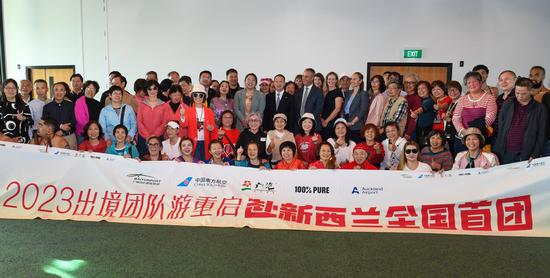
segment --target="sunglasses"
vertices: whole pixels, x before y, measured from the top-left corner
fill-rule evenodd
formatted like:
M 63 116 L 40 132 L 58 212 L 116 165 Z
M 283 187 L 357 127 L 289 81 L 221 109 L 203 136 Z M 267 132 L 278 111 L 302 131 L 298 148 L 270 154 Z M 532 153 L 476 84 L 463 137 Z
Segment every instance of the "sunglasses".
M 204 98 L 205 96 L 205 94 L 203 93 L 193 93 L 192 96 L 198 98 Z
M 417 154 L 418 152 L 418 150 L 416 149 L 406 149 L 405 152 L 406 154 L 410 154 L 412 153 Z

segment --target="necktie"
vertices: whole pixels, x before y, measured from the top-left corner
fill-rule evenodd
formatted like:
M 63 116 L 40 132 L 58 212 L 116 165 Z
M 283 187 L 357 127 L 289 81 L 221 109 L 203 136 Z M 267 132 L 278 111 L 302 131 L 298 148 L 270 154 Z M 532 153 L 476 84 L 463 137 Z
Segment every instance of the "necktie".
M 279 93 L 277 93 L 276 104 L 276 110 L 278 110 L 278 107 L 280 103 L 281 98 L 281 94 Z
M 309 88 L 307 87 L 304 88 L 304 93 L 302 97 L 302 100 L 300 112 L 300 116 L 301 116 L 305 113 L 304 109 L 305 111 L 305 106 L 307 99 L 309 91 Z

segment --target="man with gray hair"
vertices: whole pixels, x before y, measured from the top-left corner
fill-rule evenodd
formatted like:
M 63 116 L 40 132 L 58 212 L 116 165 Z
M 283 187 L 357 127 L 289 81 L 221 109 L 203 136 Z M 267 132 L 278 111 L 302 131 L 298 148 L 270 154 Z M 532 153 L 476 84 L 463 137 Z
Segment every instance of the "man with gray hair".
M 24 79 L 20 81 L 20 91 L 21 99 L 22 99 L 24 103 L 28 104 L 33 98 L 32 97 L 33 90 L 31 81 L 26 79 Z
M 390 81 L 395 81 L 401 84 L 402 84 L 402 77 L 399 72 L 389 72 L 388 77 L 388 81 L 386 82 L 386 86 L 389 85 Z M 400 92 L 400 96 L 404 97 L 407 96 L 407 92 L 406 92 L 402 90 Z M 388 96 L 388 91 L 387 88 L 383 95 L 386 100 Z

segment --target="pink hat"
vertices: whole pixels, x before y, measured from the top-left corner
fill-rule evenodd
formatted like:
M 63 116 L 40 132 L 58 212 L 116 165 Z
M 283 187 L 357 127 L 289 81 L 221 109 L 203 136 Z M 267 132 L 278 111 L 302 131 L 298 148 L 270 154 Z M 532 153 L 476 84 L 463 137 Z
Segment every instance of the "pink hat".
M 273 81 L 272 80 L 271 78 L 261 78 L 260 81 L 260 85 L 265 83 L 266 84 L 271 85 L 269 84 Z

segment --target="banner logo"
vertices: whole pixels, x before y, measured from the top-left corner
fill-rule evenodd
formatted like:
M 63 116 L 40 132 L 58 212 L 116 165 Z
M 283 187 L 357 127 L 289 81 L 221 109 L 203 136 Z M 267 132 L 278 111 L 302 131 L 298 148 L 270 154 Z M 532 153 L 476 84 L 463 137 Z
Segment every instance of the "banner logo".
M 187 178 L 177 185 L 177 187 L 185 187 L 189 186 L 190 183 L 193 177 L 187 177 Z

